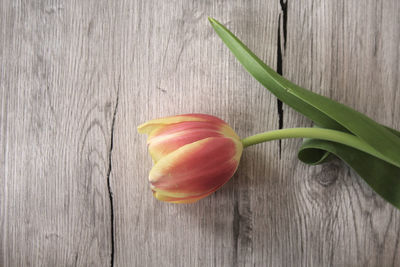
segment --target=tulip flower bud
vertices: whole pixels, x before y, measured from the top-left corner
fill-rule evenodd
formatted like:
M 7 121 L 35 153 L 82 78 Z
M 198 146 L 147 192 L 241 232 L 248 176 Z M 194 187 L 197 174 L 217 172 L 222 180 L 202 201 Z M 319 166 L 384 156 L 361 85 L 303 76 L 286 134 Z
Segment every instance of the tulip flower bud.
M 148 121 L 138 127 L 139 133 L 148 134 L 148 148 L 155 165 L 150 172 L 149 177 L 153 194 L 158 200 L 175 203 L 192 203 L 209 195 L 217 190 L 231 178 L 237 169 L 243 149 L 242 142 L 235 132 L 222 120 L 213 116 L 201 114 L 185 114 Z

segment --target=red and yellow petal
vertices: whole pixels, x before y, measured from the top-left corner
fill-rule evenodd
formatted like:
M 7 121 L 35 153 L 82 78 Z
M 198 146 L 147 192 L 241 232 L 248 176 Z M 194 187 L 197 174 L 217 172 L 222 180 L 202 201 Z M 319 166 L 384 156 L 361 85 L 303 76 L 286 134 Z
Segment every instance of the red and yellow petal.
M 175 203 L 192 203 L 211 194 L 228 181 L 232 177 L 238 166 L 243 148 L 240 138 L 224 121 L 216 117 L 203 114 L 185 114 L 150 121 L 137 127 L 139 132 L 148 134 L 148 140 L 149 150 L 155 164 L 149 175 L 152 189 L 156 198 L 160 200 Z
M 206 121 L 217 123 L 225 123 L 225 122 L 218 118 L 210 115 L 202 114 L 182 114 L 184 115 L 179 115 L 167 117 L 162 118 L 149 121 L 139 126 L 138 127 L 138 132 L 142 134 L 147 134 L 150 136 L 149 137 L 154 134 L 156 134 L 157 130 L 171 124 L 174 124 L 187 121 L 203 121 L 208 122 Z
M 202 194 L 210 191 L 210 189 L 217 188 L 227 182 L 233 175 L 237 168 L 243 148 L 241 142 L 231 138 L 221 137 L 211 137 L 188 144 L 180 148 L 160 159 L 151 171 L 149 177 L 153 190 L 158 191 L 164 196 L 175 198 L 185 198 Z
M 163 157 L 183 146 L 206 138 L 213 137 L 223 137 L 227 127 L 230 126 L 223 125 L 207 122 L 181 122 L 173 125 L 169 125 L 163 128 L 161 132 L 154 136 L 148 139 L 149 151 L 155 163 L 156 162 Z

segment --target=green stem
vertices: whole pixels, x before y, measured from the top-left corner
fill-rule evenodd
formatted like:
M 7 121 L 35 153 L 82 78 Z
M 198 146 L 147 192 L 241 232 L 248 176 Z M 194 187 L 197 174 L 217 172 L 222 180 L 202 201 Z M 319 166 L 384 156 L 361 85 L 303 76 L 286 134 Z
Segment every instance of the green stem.
M 330 141 L 343 144 L 354 148 L 384 160 L 393 164 L 392 160 L 389 159 L 377 151 L 372 147 L 354 135 L 335 130 L 320 128 L 288 128 L 284 129 L 266 132 L 258 134 L 245 138 L 241 140 L 244 147 L 279 139 L 296 138 L 311 138 Z

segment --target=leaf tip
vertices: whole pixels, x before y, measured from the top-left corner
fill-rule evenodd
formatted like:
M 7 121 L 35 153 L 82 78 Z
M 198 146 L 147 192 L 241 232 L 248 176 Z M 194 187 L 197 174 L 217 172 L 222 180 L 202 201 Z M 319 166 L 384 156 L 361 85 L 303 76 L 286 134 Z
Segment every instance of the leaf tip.
M 217 21 L 215 19 L 209 16 L 208 15 L 208 19 L 211 24 L 213 24 Z

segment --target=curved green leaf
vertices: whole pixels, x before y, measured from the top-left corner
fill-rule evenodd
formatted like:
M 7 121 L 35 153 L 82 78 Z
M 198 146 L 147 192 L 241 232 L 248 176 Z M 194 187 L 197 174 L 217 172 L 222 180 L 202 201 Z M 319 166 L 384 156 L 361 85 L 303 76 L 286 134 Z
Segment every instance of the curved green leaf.
M 352 168 L 379 194 L 386 200 L 399 209 L 400 209 L 400 168 L 363 152 L 341 144 L 328 141 L 313 139 L 306 139 L 300 149 L 298 155 L 300 160 L 308 164 L 316 165 L 322 163 L 327 152 L 332 153 L 345 162 Z
M 321 164 L 328 161 L 332 158 L 332 153 L 326 150 L 315 149 L 311 151 L 314 153 L 310 153 L 306 156 L 310 159 L 308 161 L 304 159 L 305 160 L 299 159 L 306 163 L 308 164 L 315 165 Z M 394 134 L 399 137 L 400 137 L 400 132 L 390 128 L 383 126 L 385 127 Z M 311 138 L 306 138 L 305 140 L 304 138 L 303 144 L 308 142 L 310 142 L 306 140 L 316 140 Z M 357 149 L 352 148 L 355 150 Z M 302 149 L 301 147 L 300 150 Z
M 209 18 L 212 25 L 218 35 L 250 74 L 276 96 L 285 103 L 312 120 L 316 126 L 352 133 L 390 160 L 383 160 L 348 146 L 338 143 L 316 139 L 306 139 L 299 151 L 299 159 L 308 164 L 320 164 L 330 159 L 331 155 L 335 155 L 343 160 L 350 166 L 378 193 L 389 202 L 400 209 L 400 132 L 379 124 L 366 116 L 344 105 L 295 85 L 278 74 L 263 62 L 234 35 L 215 19 Z
M 344 105 L 300 87 L 287 80 L 278 74 L 264 63 L 253 53 L 233 34 L 215 19 L 209 18 L 210 22 L 217 33 L 247 71 L 269 90 L 285 103 L 314 121 L 317 126 L 344 131 L 349 131 L 360 138 L 391 160 L 396 166 L 400 167 L 400 138 L 385 127 L 381 125 L 364 115 Z
M 301 100 L 280 85 L 285 82 L 285 79 L 274 71 L 262 61 L 250 50 L 234 35 L 215 19 L 209 18 L 211 24 L 216 32 L 239 61 L 252 76 L 276 96 L 294 109 L 314 121 L 317 125 L 321 127 L 339 130 L 346 130 L 341 125 L 309 104 Z

